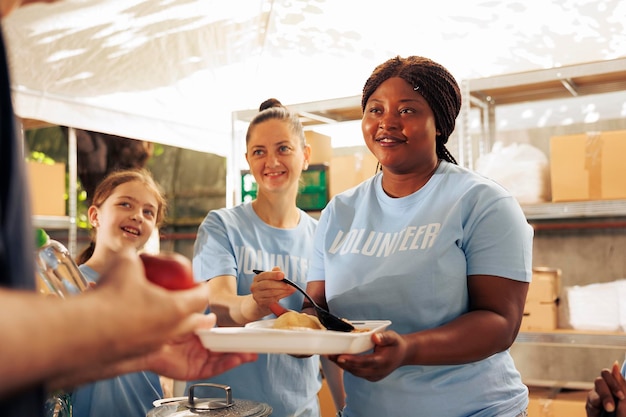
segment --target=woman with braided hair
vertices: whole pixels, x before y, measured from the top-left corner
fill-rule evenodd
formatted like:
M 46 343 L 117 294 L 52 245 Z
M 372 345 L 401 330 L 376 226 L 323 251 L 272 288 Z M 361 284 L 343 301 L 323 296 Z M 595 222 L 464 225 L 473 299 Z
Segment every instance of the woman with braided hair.
M 518 333 L 532 270 L 532 231 L 517 201 L 498 184 L 458 165 L 445 145 L 453 129 L 461 104 L 460 90 L 453 76 L 441 65 L 426 57 L 392 58 L 377 67 L 364 85 L 362 100 L 362 131 L 366 145 L 378 160 L 381 170 L 358 186 L 334 197 L 321 214 L 315 237 L 315 249 L 307 280 L 309 293 L 338 316 L 353 320 L 389 319 L 393 323 L 387 330 L 373 335 L 374 350 L 363 354 L 330 356 L 344 371 L 346 398 L 345 417 L 394 416 L 434 416 L 517 417 L 526 415 L 528 392 L 508 350 Z

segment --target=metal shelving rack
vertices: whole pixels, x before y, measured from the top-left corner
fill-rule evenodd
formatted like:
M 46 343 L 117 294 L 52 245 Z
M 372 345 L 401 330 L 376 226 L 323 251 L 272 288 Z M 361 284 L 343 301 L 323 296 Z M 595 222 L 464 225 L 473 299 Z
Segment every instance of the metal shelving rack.
M 466 80 L 462 82 L 463 95 L 466 99 L 457 124 L 461 137 L 464 142 L 463 146 L 473 156 L 468 165 L 473 166 L 472 162 L 483 152 L 490 151 L 495 140 L 496 130 L 496 111 L 497 106 L 575 97 L 608 93 L 626 90 L 626 58 L 614 59 L 533 71 L 507 74 L 490 77 Z M 626 218 L 626 200 L 605 200 L 558 203 L 547 203 L 522 206 L 529 220 L 547 220 L 622 217 Z M 478 109 L 480 114 L 480 135 L 470 135 L 469 128 L 470 107 Z
M 594 95 L 626 90 L 626 58 L 610 60 L 471 80 L 465 80 L 462 84 L 464 96 L 469 98 L 469 102 L 461 113 L 459 126 L 465 147 L 475 159 L 484 151 L 490 150 L 495 140 L 496 130 L 496 106 L 554 99 L 564 99 L 586 95 Z M 608 358 L 621 352 L 623 358 L 623 349 L 626 344 L 626 334 L 557 330 L 549 332 L 520 332 L 511 350 L 520 369 L 529 370 L 524 379 L 527 384 L 565 388 L 590 389 L 599 370 L 607 364 L 592 367 L 596 372 L 588 375 L 586 370 L 573 365 L 579 357 L 585 357 L 590 363 L 602 356 L 599 352 L 604 352 Z M 563 222 L 569 222 L 566 228 L 607 227 L 626 227 L 626 200 L 603 200 L 574 202 L 531 204 L 522 207 L 529 221 L 537 227 L 552 228 L 565 228 Z M 469 106 L 479 109 L 481 133 L 477 139 L 468 132 Z M 540 355 L 549 356 L 553 361 L 543 363 Z
M 567 347 L 576 346 L 586 346 L 594 348 L 613 347 L 624 348 L 626 345 L 626 333 L 588 333 L 565 331 L 560 332 L 521 332 L 516 340 L 519 343 L 528 343 L 548 345 L 559 345 Z
M 472 144 L 476 147 L 478 141 L 483 148 L 490 150 L 495 140 L 496 126 L 496 119 L 495 112 L 496 106 L 559 99 L 564 99 L 582 96 L 601 94 L 626 90 L 626 57 L 618 59 L 599 61 L 540 70 L 506 74 L 497 76 L 466 80 L 462 82 L 463 95 L 469 99 L 464 105 L 479 109 L 481 122 L 481 138 L 474 140 Z M 466 138 L 470 137 L 467 120 L 462 120 L 470 116 L 467 111 L 461 111 L 459 128 L 464 130 L 461 135 Z
M 522 372 L 523 380 L 527 385 L 536 386 L 550 387 L 556 390 L 567 389 L 587 390 L 592 388 L 594 379 L 599 375 L 600 370 L 609 366 L 613 361 L 623 359 L 626 342 L 626 334 L 615 332 L 587 332 L 567 330 L 558 330 L 539 332 L 520 332 L 511 348 L 511 353 L 516 363 L 517 368 Z
M 553 203 L 542 203 L 521 205 L 529 221 L 540 220 L 569 219 L 594 218 L 604 218 L 621 217 L 626 216 L 626 200 L 600 200 L 596 201 L 565 202 Z

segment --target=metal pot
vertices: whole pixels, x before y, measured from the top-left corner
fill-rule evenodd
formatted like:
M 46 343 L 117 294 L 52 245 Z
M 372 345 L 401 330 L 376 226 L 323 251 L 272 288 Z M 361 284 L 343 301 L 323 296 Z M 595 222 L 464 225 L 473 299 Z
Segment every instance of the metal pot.
M 272 412 L 272 408 L 266 404 L 248 400 L 233 400 L 231 387 L 225 385 L 209 383 L 198 383 L 190 386 L 188 396 L 162 399 L 154 402 L 154 408 L 148 412 L 147 417 L 263 417 L 270 416 Z M 194 395 L 197 388 L 216 389 L 224 390 L 224 396 L 220 398 L 199 398 Z

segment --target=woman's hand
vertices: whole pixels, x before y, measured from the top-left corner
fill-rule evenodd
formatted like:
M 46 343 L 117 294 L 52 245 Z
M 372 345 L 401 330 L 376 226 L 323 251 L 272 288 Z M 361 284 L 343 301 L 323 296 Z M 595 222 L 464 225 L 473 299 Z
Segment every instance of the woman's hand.
M 274 267 L 271 271 L 260 272 L 255 276 L 250 288 L 254 300 L 260 308 L 268 309 L 278 316 L 288 310 L 278 304 L 278 301 L 293 294 L 296 289 L 281 281 L 286 276 L 278 267 Z
M 394 331 L 386 331 L 373 334 L 372 341 L 375 346 L 372 354 L 349 355 L 335 355 L 329 356 L 329 359 L 336 363 L 339 367 L 352 374 L 372 382 L 378 381 L 386 377 L 396 369 L 404 364 L 404 360 L 408 347 L 406 340 L 400 335 Z
M 620 371 L 620 366 L 616 361 L 610 369 L 603 369 L 600 376 L 595 379 L 594 384 L 594 388 L 588 394 L 586 404 L 587 417 L 599 417 L 605 415 L 602 411 L 615 412 L 615 417 L 626 417 L 626 401 L 623 400 L 626 398 L 626 382 Z

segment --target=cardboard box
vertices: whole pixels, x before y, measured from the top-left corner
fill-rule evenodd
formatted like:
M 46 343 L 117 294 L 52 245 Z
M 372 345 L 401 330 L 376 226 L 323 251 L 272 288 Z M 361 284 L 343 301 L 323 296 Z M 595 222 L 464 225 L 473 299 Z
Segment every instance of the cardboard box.
M 524 311 L 520 327 L 520 331 L 548 331 L 555 330 L 558 326 L 558 314 L 557 305 L 555 302 L 548 304 L 530 301 L 527 301 L 524 307 Z
M 66 216 L 66 211 L 65 196 L 66 192 L 65 179 L 65 164 L 57 163 L 51 165 L 30 161 L 27 164 L 32 211 L 34 215 L 51 216 Z
M 339 155 L 333 156 L 329 170 L 329 190 L 331 197 L 355 186 L 374 175 L 376 170 L 377 160 L 366 147 L 363 151 L 359 151 L 353 154 L 345 155 Z
M 551 388 L 545 388 L 529 387 L 529 398 L 528 417 L 586 417 L 585 404 L 588 390 L 567 390 L 557 391 Z
M 330 136 L 325 135 L 309 130 L 304 132 L 307 144 L 311 145 L 311 156 L 309 162 L 311 164 L 317 164 L 330 163 L 332 158 L 332 153 L 331 140 Z
M 558 308 L 560 284 L 561 271 L 558 269 L 542 267 L 535 267 L 533 271 L 532 281 L 529 286 L 525 307 L 520 330 L 525 331 L 547 331 L 556 329 L 558 326 Z
M 551 303 L 558 302 L 559 296 L 561 276 L 561 269 L 542 267 L 535 267 L 532 271 L 532 281 L 529 286 L 527 297 L 527 301 L 551 304 Z
M 591 132 L 584 134 L 560 136 L 552 137 L 550 143 L 552 202 L 571 201 L 617 199 L 626 199 L 626 165 L 623 161 L 623 157 L 626 153 L 626 131 L 610 131 L 608 132 Z

